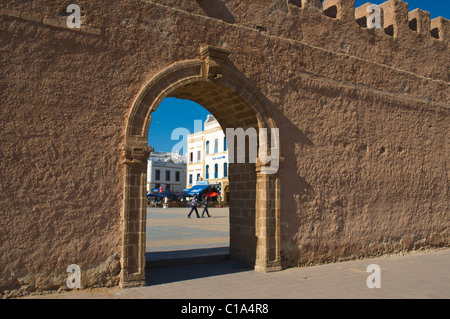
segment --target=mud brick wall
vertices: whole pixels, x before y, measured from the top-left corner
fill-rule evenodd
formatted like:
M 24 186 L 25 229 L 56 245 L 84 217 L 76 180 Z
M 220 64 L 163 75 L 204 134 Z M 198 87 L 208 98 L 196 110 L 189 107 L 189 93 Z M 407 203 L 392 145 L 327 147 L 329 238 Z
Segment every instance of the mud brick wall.
M 449 182 L 449 62 L 448 58 L 449 24 L 443 17 L 431 20 L 428 13 L 417 9 L 409 12 L 407 2 L 390 0 L 381 5 L 383 27 L 367 30 L 367 7 L 355 8 L 353 0 L 300 1 L 170 0 L 166 1 L 39 1 L 1 0 L 0 5 L 0 214 L 0 292 L 7 297 L 36 291 L 65 288 L 66 266 L 75 263 L 82 267 L 82 287 L 143 284 L 145 260 L 145 204 L 142 191 L 143 167 L 147 157 L 146 140 L 152 112 L 164 96 L 187 98 L 200 103 L 217 117 L 223 127 L 275 127 L 280 129 L 280 167 L 276 175 L 264 176 L 258 163 L 230 166 L 230 256 L 254 265 L 257 270 L 263 271 L 427 248 L 448 246 Z M 67 28 L 65 8 L 73 2 L 81 6 L 82 24 L 80 30 Z

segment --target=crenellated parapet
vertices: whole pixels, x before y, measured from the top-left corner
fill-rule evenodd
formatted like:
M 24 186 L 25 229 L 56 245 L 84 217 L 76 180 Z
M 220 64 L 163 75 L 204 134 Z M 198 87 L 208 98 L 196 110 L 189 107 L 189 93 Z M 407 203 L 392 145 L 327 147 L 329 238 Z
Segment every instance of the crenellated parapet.
M 354 20 L 361 28 L 372 28 L 368 19 L 373 19 L 375 11 L 369 8 L 374 6 L 379 8 L 381 26 L 377 27 L 384 30 L 387 35 L 397 38 L 409 31 L 414 31 L 423 36 L 428 36 L 445 42 L 449 42 L 449 20 L 440 17 L 430 20 L 430 13 L 417 8 L 409 12 L 408 3 L 400 0 L 389 0 L 379 5 L 374 5 L 369 2 L 355 8 L 355 0 L 272 0 L 272 6 L 271 11 L 276 10 L 289 14 L 289 6 L 294 6 L 306 10 L 312 10 L 334 19 L 349 21 Z M 244 22 L 238 20 L 240 13 L 234 10 L 232 2 L 222 5 L 222 9 L 216 9 L 212 11 L 203 1 L 189 2 L 179 2 L 175 0 L 164 3 L 154 0 L 148 0 L 156 4 L 177 7 L 200 14 L 206 14 L 213 18 L 220 19 L 229 23 L 240 24 Z M 24 10 L 8 8 L 0 8 L 0 15 L 16 18 L 27 21 L 44 24 L 48 26 L 67 29 L 66 18 L 59 16 L 50 16 Z M 99 35 L 102 30 L 84 24 L 81 29 L 75 29 L 75 31 Z M 226 11 L 227 19 L 223 18 L 224 14 L 218 14 L 220 10 Z M 267 28 L 257 26 L 257 28 L 265 30 Z M 264 5 L 260 4 L 259 9 Z
M 419 9 L 409 11 L 408 3 L 400 0 L 389 0 L 377 6 L 369 2 L 355 8 L 355 0 L 326 0 L 322 1 L 314 0 L 301 0 L 301 9 L 314 8 L 331 18 L 346 20 L 355 19 L 357 24 L 364 28 L 368 28 L 368 19 L 373 18 L 376 10 L 370 10 L 369 6 L 375 6 L 379 7 L 381 24 L 380 28 L 384 29 L 386 34 L 391 36 L 397 38 L 409 30 L 414 31 L 423 36 L 427 35 L 442 41 L 448 42 L 449 26 L 449 20 L 440 17 L 430 20 L 430 13 Z
M 401 34 L 410 31 L 414 31 L 423 36 L 429 36 L 443 41 L 448 42 L 448 29 L 449 21 L 441 16 L 430 21 L 430 13 L 419 9 L 415 9 L 409 12 L 409 8 L 408 3 L 400 0 L 389 0 L 379 5 L 380 11 L 381 28 L 385 30 L 385 33 L 397 39 Z M 362 27 L 367 28 L 367 20 L 373 16 L 374 11 L 368 9 L 372 4 L 368 2 L 354 9 L 356 22 Z M 353 9 L 354 1 L 336 0 L 325 0 L 323 6 L 325 11 L 331 7 L 336 7 L 338 11 L 345 11 L 349 12 Z M 336 18 L 340 18 L 338 15 Z

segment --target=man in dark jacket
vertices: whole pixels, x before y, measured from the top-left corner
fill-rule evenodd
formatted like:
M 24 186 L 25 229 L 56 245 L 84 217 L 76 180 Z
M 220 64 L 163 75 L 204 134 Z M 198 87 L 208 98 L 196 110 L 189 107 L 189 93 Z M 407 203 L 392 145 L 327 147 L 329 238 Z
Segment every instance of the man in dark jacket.
M 203 211 L 201 217 L 203 218 L 206 211 L 207 216 L 210 217 L 211 217 L 208 211 L 207 205 L 208 205 L 207 197 L 205 196 L 202 202 L 203 206 Z
M 194 196 L 191 202 L 191 210 L 187 217 L 190 218 L 190 216 L 195 209 L 195 212 L 197 216 L 197 218 L 200 218 L 197 208 L 198 204 L 197 199 L 197 195 L 194 195 Z

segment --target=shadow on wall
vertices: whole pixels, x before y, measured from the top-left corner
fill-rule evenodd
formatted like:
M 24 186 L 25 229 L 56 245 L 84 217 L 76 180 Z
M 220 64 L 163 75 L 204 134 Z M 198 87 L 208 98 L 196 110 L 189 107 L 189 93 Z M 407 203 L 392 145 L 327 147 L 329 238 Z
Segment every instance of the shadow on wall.
M 231 12 L 228 9 L 222 2 L 221 0 L 195 0 L 198 4 L 204 11 L 209 17 L 219 19 L 229 23 L 235 23 L 235 19 Z
M 303 177 L 298 175 L 298 167 L 297 163 L 298 157 L 295 150 L 300 145 L 314 147 L 313 142 L 287 118 L 280 112 L 274 116 L 275 123 L 280 127 L 281 145 L 281 155 L 285 160 L 280 166 L 279 176 L 280 180 L 280 192 L 281 210 L 280 214 L 281 248 L 281 260 L 283 268 L 288 267 L 297 266 L 300 258 L 300 253 L 294 239 L 299 229 L 302 222 L 299 218 L 298 213 L 298 201 L 308 201 L 310 197 L 314 192 L 313 188 Z M 287 135 L 288 133 L 289 138 L 282 138 Z
M 268 116 L 273 118 L 275 124 L 280 130 L 280 156 L 284 158 L 284 162 L 280 163 L 280 168 L 278 174 L 280 181 L 280 199 L 281 210 L 280 214 L 281 248 L 282 267 L 297 266 L 299 261 L 300 253 L 294 238 L 298 232 L 302 222 L 299 218 L 298 213 L 298 201 L 305 202 L 309 201 L 311 196 L 314 192 L 313 187 L 302 177 L 298 175 L 298 169 L 296 149 L 299 146 L 314 147 L 313 142 L 288 118 L 281 112 L 279 112 L 277 106 L 270 100 L 266 97 L 262 96 L 263 104 L 267 106 Z M 246 78 L 234 65 L 230 63 L 229 67 Z M 253 87 L 257 90 L 257 86 L 253 81 L 249 80 Z

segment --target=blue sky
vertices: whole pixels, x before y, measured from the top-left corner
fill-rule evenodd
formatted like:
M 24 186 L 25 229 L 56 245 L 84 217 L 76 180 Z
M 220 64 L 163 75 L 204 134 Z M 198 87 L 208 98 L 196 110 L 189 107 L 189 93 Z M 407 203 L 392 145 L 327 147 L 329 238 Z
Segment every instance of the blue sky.
M 178 128 L 186 128 L 190 133 L 194 133 L 195 120 L 205 121 L 208 114 L 210 114 L 207 110 L 198 104 L 189 100 L 184 100 L 173 98 L 167 98 L 162 101 L 157 110 L 152 113 L 152 119 L 149 132 L 149 144 L 157 151 L 169 152 L 177 144 L 183 139 L 180 136 L 175 140 L 171 140 L 172 131 Z
M 174 98 L 165 98 L 156 111 L 152 113 L 152 120 L 149 132 L 149 145 L 152 145 L 156 151 L 171 151 L 173 147 L 179 143 L 183 139 L 180 137 L 176 140 L 171 140 L 171 135 L 174 129 L 181 127 L 187 129 L 190 133 L 194 133 L 194 120 L 205 120 L 209 112 L 197 103 L 187 100 L 182 100 Z M 430 13 L 431 19 L 442 16 L 450 20 L 450 0 L 408 0 L 409 11 L 419 8 Z M 369 2 L 369 0 L 355 0 L 355 8 L 365 3 Z M 371 0 L 370 2 L 374 4 L 381 4 L 387 0 Z
M 447 19 L 450 19 L 450 0 L 405 0 L 409 5 L 409 12 L 417 8 L 421 9 L 421 10 L 430 12 L 431 19 L 441 16 Z M 387 0 L 355 0 L 355 7 L 358 7 L 368 2 L 379 5 Z

